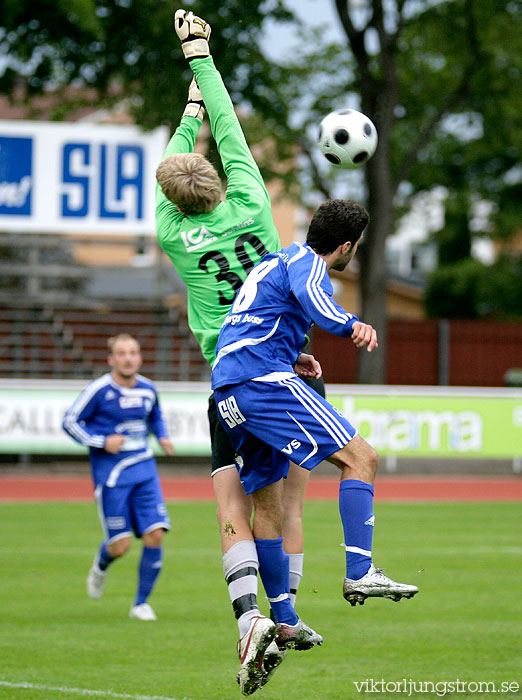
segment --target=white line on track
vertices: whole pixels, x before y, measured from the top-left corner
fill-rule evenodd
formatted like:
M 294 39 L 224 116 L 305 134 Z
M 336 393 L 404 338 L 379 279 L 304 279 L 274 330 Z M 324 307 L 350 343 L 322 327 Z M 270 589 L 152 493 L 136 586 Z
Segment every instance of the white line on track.
M 86 697 L 107 698 L 115 698 L 121 700 L 190 700 L 190 698 L 185 697 L 177 699 L 172 697 L 152 695 L 117 693 L 109 690 L 108 691 L 59 686 L 50 686 L 34 683 L 16 683 L 0 680 L 0 687 L 15 689 L 22 689 L 48 691 L 75 694 Z

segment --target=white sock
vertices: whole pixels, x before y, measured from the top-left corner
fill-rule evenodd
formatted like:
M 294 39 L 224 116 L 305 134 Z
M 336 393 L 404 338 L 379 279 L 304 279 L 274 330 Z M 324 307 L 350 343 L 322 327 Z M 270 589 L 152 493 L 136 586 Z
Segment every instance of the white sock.
M 300 553 L 296 554 L 289 554 L 290 574 L 290 590 L 289 597 L 293 607 L 295 608 L 297 593 L 303 574 L 304 553 Z
M 257 602 L 258 583 L 257 574 L 259 566 L 255 542 L 248 540 L 235 543 L 223 556 L 223 569 L 231 601 L 238 625 L 240 639 L 248 632 L 252 618 L 260 614 Z

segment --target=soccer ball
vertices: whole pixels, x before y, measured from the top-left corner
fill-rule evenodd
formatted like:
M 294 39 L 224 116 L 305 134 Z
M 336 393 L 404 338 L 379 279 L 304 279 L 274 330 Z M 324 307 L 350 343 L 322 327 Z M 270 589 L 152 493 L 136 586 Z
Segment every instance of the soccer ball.
M 348 169 L 355 169 L 360 167 L 370 159 L 376 150 L 378 139 L 377 130 L 371 120 L 365 115 L 360 112 L 349 109 L 344 109 L 331 112 L 321 121 L 319 136 L 319 147 L 324 156 L 329 162 L 338 167 Z

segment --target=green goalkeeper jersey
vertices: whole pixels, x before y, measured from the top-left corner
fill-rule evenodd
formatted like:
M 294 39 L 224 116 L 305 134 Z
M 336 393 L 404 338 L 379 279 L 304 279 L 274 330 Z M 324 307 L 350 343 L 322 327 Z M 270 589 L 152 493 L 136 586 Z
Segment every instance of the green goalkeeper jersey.
M 227 179 L 226 198 L 211 213 L 186 216 L 165 197 L 158 184 L 156 192 L 156 220 L 159 245 L 168 255 L 187 287 L 188 299 L 188 323 L 207 361 L 212 364 L 215 358 L 215 348 L 220 329 L 236 294 L 251 268 L 266 254 L 280 249 L 280 242 L 272 216 L 270 200 L 258 167 L 250 152 L 227 91 L 211 57 L 193 60 L 191 64 L 209 116 L 212 130 Z M 188 116 L 182 119 L 167 147 L 164 157 L 177 153 L 192 152 L 201 123 L 198 119 Z

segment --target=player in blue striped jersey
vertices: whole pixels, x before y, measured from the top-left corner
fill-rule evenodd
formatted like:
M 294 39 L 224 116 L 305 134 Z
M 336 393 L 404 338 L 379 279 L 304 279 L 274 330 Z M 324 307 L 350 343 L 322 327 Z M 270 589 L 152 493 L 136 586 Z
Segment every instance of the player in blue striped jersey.
M 155 459 L 148 443 L 148 432 L 154 433 L 166 454 L 173 455 L 173 449 L 160 408 L 156 389 L 151 381 L 138 374 L 142 361 L 139 343 L 129 334 L 120 334 L 109 339 L 109 363 L 111 371 L 88 385 L 64 415 L 63 428 L 75 440 L 88 447 L 97 504 L 105 536 L 87 578 L 87 590 L 90 597 L 96 599 L 103 594 L 107 570 L 110 564 L 129 550 L 133 532 L 144 541 L 139 568 L 137 595 L 129 614 L 133 618 L 147 621 L 156 619 L 155 613 L 147 602 L 162 566 L 162 543 L 164 531 L 170 530 L 168 514 L 164 503 Z
M 246 493 L 253 495 L 255 510 L 253 528 L 260 565 L 259 571 L 281 635 L 299 633 L 301 623 L 286 595 L 288 564 L 284 556 L 281 537 L 283 480 L 288 472 L 289 459 L 309 471 L 326 459 L 341 469 L 339 508 L 345 536 L 346 570 L 343 593 L 352 606 L 372 595 L 397 600 L 415 595 L 417 587 L 394 582 L 373 566 L 371 552 L 374 521 L 373 510 L 373 487 L 378 461 L 376 452 L 338 410 L 307 387 L 294 370 L 303 360 L 301 353 L 306 333 L 313 323 L 334 334 L 351 339 L 357 347 L 371 351 L 378 347 L 376 331 L 345 310 L 332 299 L 333 289 L 328 273 L 329 269 L 342 271 L 354 256 L 369 218 L 365 209 L 350 201 L 332 200 L 321 205 L 312 218 L 305 244 L 294 243 L 278 252 L 267 255 L 253 268 L 239 292 L 220 332 L 212 374 L 212 385 L 221 420 L 235 445 L 240 478 Z

